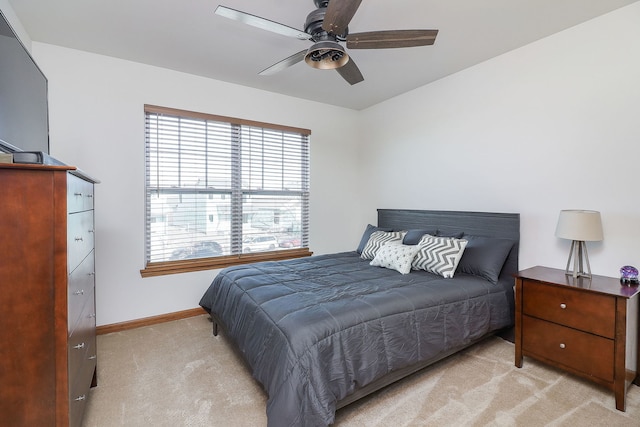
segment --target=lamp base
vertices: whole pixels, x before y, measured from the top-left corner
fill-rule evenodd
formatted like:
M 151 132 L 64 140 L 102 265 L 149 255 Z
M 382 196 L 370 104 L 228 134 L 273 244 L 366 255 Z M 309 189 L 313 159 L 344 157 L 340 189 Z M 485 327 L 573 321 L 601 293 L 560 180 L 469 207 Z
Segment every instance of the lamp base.
M 581 241 L 573 240 L 572 243 L 568 260 L 565 272 L 566 275 L 576 278 L 581 277 L 585 277 L 591 279 L 592 277 L 585 240 Z M 572 258 L 573 258 L 573 270 L 570 269 Z M 586 263 L 586 272 L 584 266 Z

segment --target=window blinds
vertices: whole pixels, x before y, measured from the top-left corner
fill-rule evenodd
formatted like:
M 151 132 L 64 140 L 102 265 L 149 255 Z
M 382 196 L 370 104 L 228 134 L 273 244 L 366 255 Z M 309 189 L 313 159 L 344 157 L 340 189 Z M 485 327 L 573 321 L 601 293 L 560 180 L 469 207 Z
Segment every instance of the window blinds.
M 309 132 L 303 130 L 158 107 L 145 106 L 146 176 L 146 259 L 148 263 L 222 256 L 284 249 L 308 247 L 309 199 Z

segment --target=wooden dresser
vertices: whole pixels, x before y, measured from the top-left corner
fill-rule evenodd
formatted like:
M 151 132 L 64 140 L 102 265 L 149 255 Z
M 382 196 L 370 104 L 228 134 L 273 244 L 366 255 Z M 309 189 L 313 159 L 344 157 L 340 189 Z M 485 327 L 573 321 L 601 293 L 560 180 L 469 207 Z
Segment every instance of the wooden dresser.
M 638 369 L 640 365 L 640 356 L 638 352 L 638 311 L 640 295 L 639 288 L 621 285 L 618 279 L 595 275 L 591 278 L 574 278 L 565 274 L 564 270 L 541 267 L 535 267 L 519 272 L 516 278 L 515 365 L 519 368 L 523 366 L 523 356 L 528 356 L 585 378 L 608 388 L 615 393 L 616 409 L 625 411 L 626 391 L 632 382 L 638 383 Z
M 3 424 L 14 426 L 80 426 L 89 389 L 96 384 L 95 293 L 93 192 L 95 181 L 72 167 L 6 164 L 0 164 L 0 308 L 0 412 Z

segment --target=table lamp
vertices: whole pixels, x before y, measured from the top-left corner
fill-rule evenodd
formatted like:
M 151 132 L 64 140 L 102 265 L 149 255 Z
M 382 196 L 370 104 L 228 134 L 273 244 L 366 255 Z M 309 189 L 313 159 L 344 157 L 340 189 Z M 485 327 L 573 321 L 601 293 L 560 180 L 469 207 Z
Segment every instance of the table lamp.
M 557 237 L 572 240 L 572 242 L 566 269 L 566 274 L 575 277 L 586 277 L 591 278 L 591 272 L 586 245 L 586 241 L 599 241 L 603 240 L 603 233 L 600 212 L 588 210 L 562 210 L 560 213 L 555 234 Z M 572 259 L 573 257 L 573 270 L 570 269 Z M 586 272 L 584 267 L 586 263 Z

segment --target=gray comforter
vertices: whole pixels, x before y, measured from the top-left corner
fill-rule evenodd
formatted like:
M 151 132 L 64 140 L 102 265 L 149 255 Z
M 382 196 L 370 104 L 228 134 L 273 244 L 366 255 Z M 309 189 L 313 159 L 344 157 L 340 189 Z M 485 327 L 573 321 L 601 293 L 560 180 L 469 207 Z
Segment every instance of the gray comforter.
M 422 271 L 414 271 L 404 276 L 395 271 L 371 266 L 354 251 L 278 262 L 266 262 L 227 268 L 219 273 L 200 301 L 200 305 L 222 321 L 231 340 L 235 341 L 251 368 L 253 375 L 264 387 L 268 395 L 267 413 L 269 426 L 324 426 L 333 423 L 337 402 L 361 387 L 392 371 L 434 358 L 441 353 L 462 347 L 493 331 L 510 325 L 511 321 L 507 294 L 502 287 L 475 276 L 459 274 L 450 280 Z

